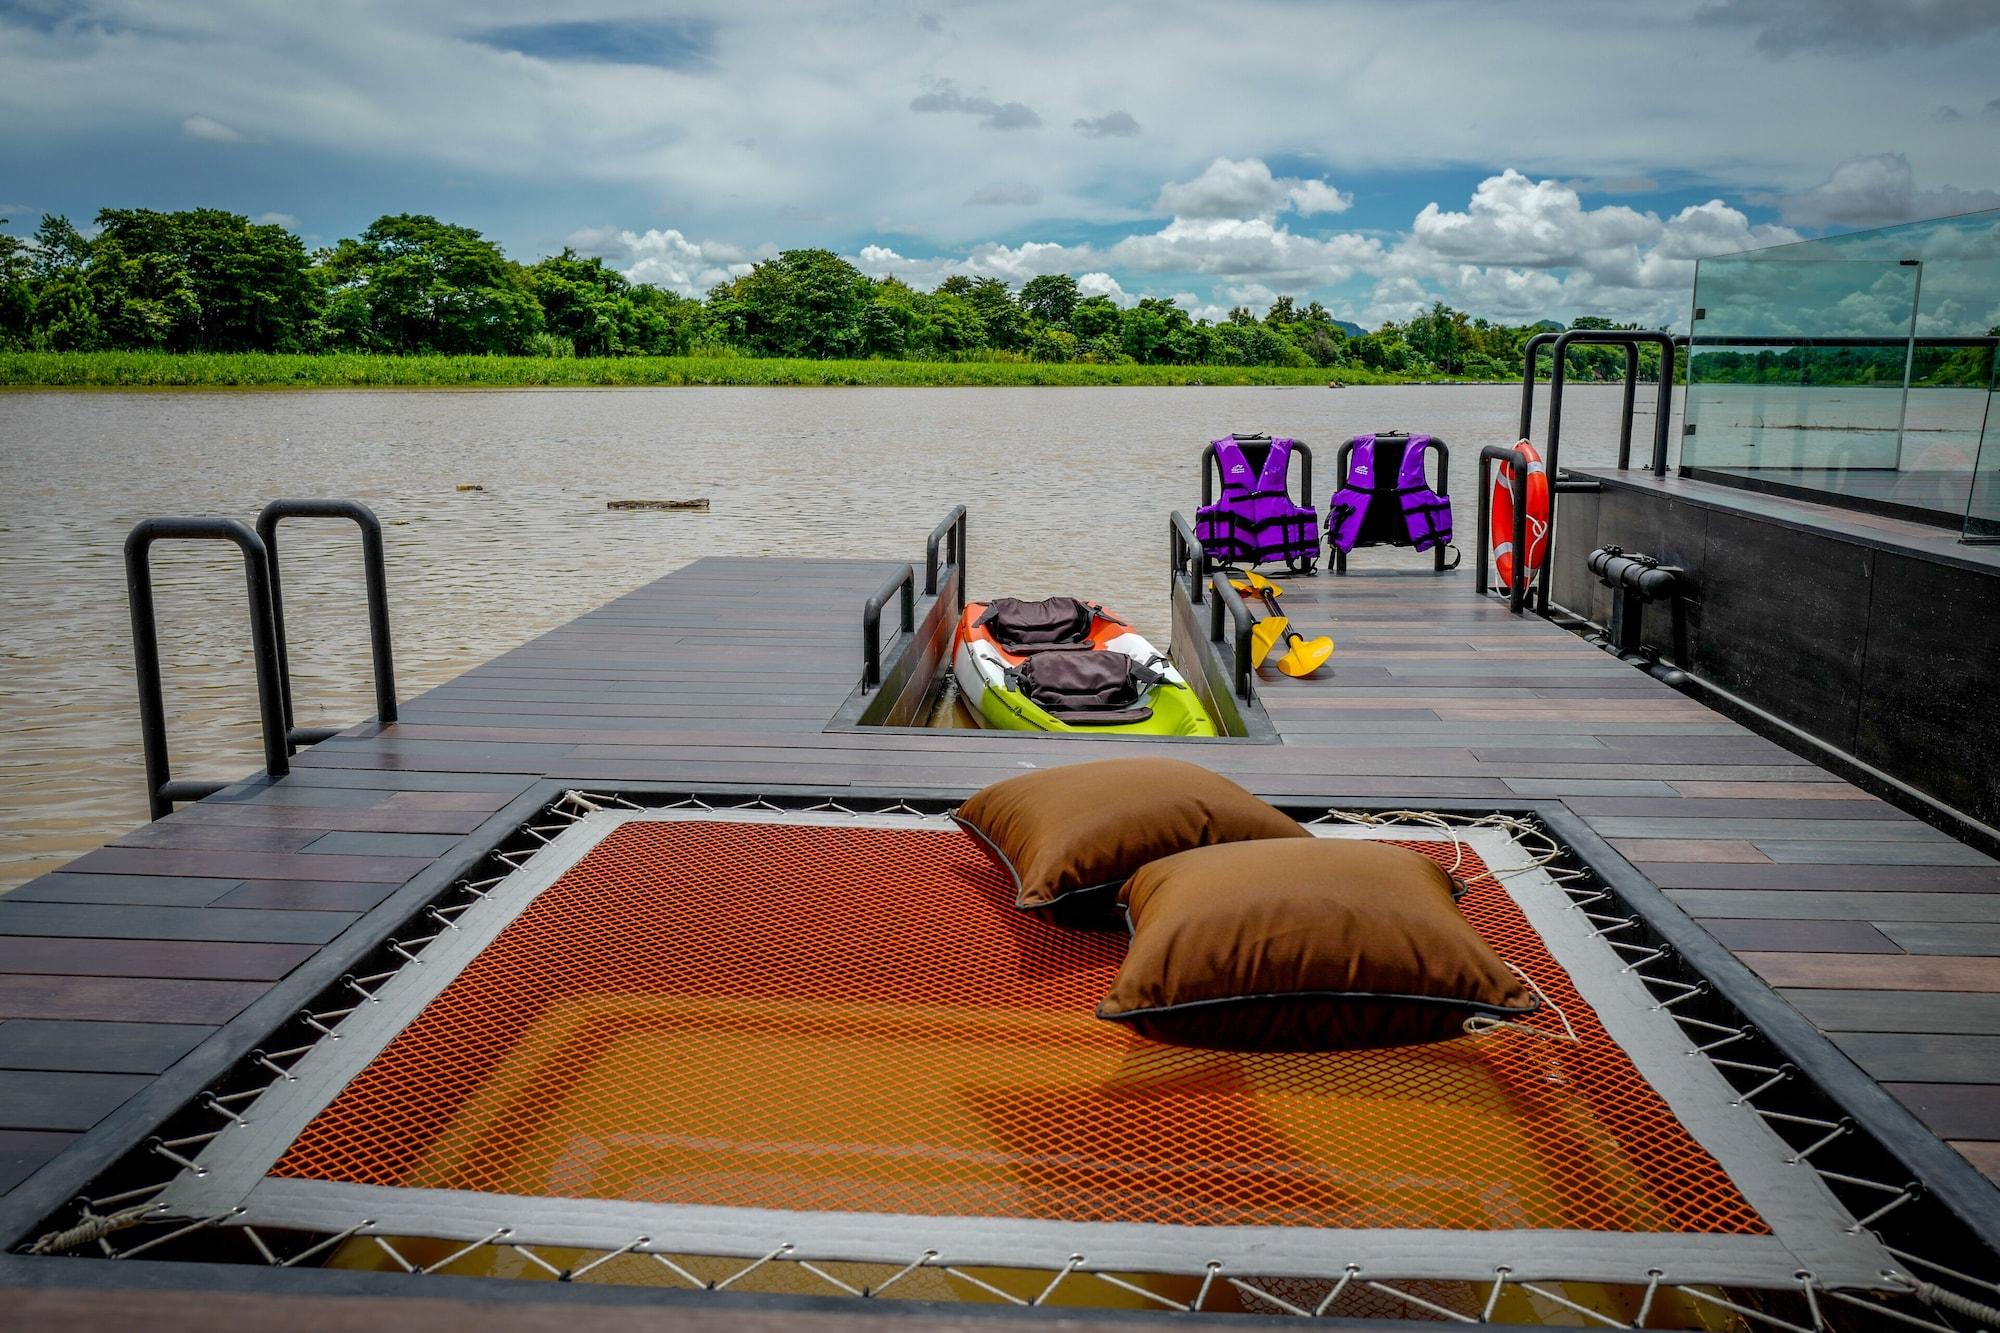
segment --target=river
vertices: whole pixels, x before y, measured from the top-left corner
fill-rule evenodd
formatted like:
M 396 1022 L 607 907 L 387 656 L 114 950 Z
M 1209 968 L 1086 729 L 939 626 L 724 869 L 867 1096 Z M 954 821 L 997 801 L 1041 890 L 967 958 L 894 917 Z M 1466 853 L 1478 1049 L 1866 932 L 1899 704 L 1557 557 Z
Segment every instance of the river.
M 1324 507 L 1339 441 L 1356 432 L 1406 427 L 1448 439 L 1462 544 L 1470 546 L 1472 479 L 1479 445 L 1513 440 L 1519 390 L 1504 385 L 1370 388 L 698 389 L 0 393 L 0 890 L 59 865 L 146 820 L 121 544 L 134 522 L 156 514 L 252 517 L 272 497 L 354 497 L 384 520 L 399 683 L 405 699 L 702 554 L 920 558 L 925 535 L 953 503 L 970 507 L 970 584 L 975 595 L 1076 593 L 1106 603 L 1165 645 L 1165 513 L 1195 508 L 1202 443 L 1231 430 L 1293 434 L 1316 447 L 1315 502 Z M 260 755 L 241 565 L 233 549 L 206 543 L 158 546 L 154 558 L 175 776 L 234 778 L 258 768 Z M 294 688 L 300 725 L 350 723 L 372 713 L 358 546 L 351 524 L 290 520 L 282 537 Z M 1583 385 L 1565 401 L 1565 463 L 1612 462 L 1620 390 Z M 709 497 L 709 513 L 607 512 L 610 499 Z M 727 583 L 716 586 L 716 618 L 729 617 Z M 1641 417 L 1641 455 L 1653 418 Z

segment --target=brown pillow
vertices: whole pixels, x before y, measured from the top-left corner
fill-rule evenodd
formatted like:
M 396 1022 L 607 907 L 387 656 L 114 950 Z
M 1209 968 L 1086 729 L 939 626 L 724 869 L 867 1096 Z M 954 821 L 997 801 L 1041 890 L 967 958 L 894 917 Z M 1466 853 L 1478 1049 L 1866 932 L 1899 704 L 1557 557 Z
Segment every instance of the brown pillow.
M 953 813 L 953 818 L 983 843 L 1013 878 L 1018 908 L 1045 908 L 1069 896 L 1094 890 L 1113 891 L 1148 862 L 1193 848 L 1254 839 L 1302 839 L 1311 837 L 1297 822 L 1229 780 L 1192 763 L 1164 758 L 1123 758 L 1082 763 L 1023 774 L 986 787 Z
M 1205 847 L 1156 861 L 1136 873 L 1120 895 L 1134 932 L 1128 954 L 1097 1016 L 1130 1024 L 1144 1036 L 1177 1044 L 1235 1050 L 1310 1050 L 1423 1041 L 1456 1035 L 1469 1015 L 1516 1016 L 1534 1011 L 1540 1002 L 1459 914 L 1446 872 L 1419 853 L 1367 840 L 1317 838 Z

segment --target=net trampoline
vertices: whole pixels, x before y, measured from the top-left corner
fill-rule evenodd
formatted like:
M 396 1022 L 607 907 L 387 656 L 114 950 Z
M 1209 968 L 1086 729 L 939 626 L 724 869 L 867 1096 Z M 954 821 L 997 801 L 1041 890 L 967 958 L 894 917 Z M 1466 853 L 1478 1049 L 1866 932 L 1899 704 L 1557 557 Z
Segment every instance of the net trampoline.
M 571 1248 L 579 1252 L 895 1265 L 980 1265 L 1131 1274 L 1263 1275 L 1346 1284 L 1361 1275 L 1423 1280 L 1710 1284 L 1747 1288 L 1877 1289 L 1898 1265 L 1730 1086 L 1571 897 L 1506 830 L 1314 827 L 1321 837 L 1389 837 L 1445 864 L 1472 886 L 1463 908 L 1478 932 L 1551 1001 L 1532 1021 L 1428 1045 L 1279 1056 L 1208 1052 L 1150 1042 L 1092 1016 L 1124 953 L 1123 935 L 1071 929 L 1013 909 L 1011 888 L 969 837 L 935 814 L 592 808 L 447 922 L 407 965 L 376 984 L 200 1151 L 150 1208 L 212 1225 Z

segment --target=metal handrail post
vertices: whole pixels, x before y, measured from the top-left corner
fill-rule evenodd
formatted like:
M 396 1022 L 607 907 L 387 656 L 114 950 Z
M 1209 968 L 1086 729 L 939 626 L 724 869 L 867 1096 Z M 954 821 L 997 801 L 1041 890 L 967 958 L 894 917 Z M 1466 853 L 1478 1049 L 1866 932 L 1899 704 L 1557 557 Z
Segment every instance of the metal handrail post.
M 938 590 L 939 548 L 949 539 L 950 543 L 946 548 L 946 557 L 957 567 L 959 574 L 959 606 L 962 611 L 965 600 L 966 508 L 963 504 L 954 507 L 927 537 L 925 563 L 926 570 L 925 595 L 935 596 Z
M 171 777 L 150 558 L 151 547 L 160 540 L 226 540 L 236 545 L 242 554 L 251 616 L 253 648 L 266 772 L 276 779 L 290 771 L 278 660 L 269 557 L 265 543 L 250 527 L 236 520 L 215 518 L 158 518 L 141 521 L 127 534 L 124 549 L 150 817 L 157 819 L 171 813 L 175 801 L 199 799 L 232 784 L 219 782 L 175 781 Z
M 1533 405 L 1537 364 L 1540 351 L 1560 335 L 1551 331 L 1542 331 L 1531 336 L 1524 345 L 1524 364 L 1520 418 L 1517 439 L 1531 438 Z
M 865 602 L 862 620 L 864 663 L 862 685 L 863 690 L 875 689 L 881 682 L 881 670 L 879 634 L 880 616 L 890 597 L 900 592 L 900 630 L 906 635 L 914 632 L 915 571 L 913 566 L 906 565 Z
M 370 507 L 353 500 L 282 499 L 271 502 L 257 515 L 256 530 L 267 550 L 279 676 L 288 747 L 308 745 L 337 733 L 339 729 L 297 728 L 289 667 L 288 638 L 285 623 L 277 529 L 281 519 L 297 517 L 342 518 L 354 522 L 361 532 L 377 721 L 391 725 L 398 717 L 382 526 Z
M 1179 511 L 1173 511 L 1169 519 L 1170 551 L 1170 590 L 1174 580 L 1185 574 L 1189 576 L 1190 599 L 1193 604 L 1200 605 L 1204 597 L 1204 577 L 1207 562 L 1205 552 L 1196 532 Z
M 1639 369 L 1639 346 L 1635 343 L 1626 343 L 1624 347 L 1625 357 L 1618 464 L 1621 471 L 1629 468 Z
M 1224 613 L 1226 609 L 1235 632 L 1233 675 L 1235 692 L 1239 698 L 1249 701 L 1252 697 L 1251 630 L 1254 622 L 1247 608 L 1224 573 L 1218 572 L 1211 576 L 1211 587 L 1214 593 L 1210 635 L 1212 642 L 1219 643 L 1224 639 Z
M 1483 596 L 1489 591 L 1488 563 L 1491 558 L 1491 464 L 1505 463 L 1511 466 L 1511 489 L 1513 496 L 1513 531 L 1514 575 L 1508 588 L 1510 613 L 1520 614 L 1526 602 L 1527 503 L 1528 467 L 1526 458 L 1516 446 L 1489 446 L 1482 447 L 1478 467 L 1478 484 L 1476 538 L 1478 556 L 1475 594 Z

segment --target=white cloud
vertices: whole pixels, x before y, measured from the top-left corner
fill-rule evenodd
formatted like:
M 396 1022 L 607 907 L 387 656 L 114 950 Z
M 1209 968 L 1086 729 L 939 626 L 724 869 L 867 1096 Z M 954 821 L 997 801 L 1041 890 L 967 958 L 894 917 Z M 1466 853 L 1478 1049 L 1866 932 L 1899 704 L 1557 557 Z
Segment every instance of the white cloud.
M 578 230 L 570 235 L 567 243 L 581 254 L 600 256 L 634 282 L 646 283 L 689 296 L 698 296 L 722 282 L 749 272 L 753 254 L 740 246 L 712 241 L 692 242 L 676 229 L 650 229 L 642 233 L 607 227 Z
M 1836 167 L 1828 179 L 1815 187 L 1781 200 L 1786 221 L 1809 227 L 1834 226 L 1868 227 L 2000 207 L 2000 190 L 1966 190 L 1951 186 L 1919 190 L 1911 163 L 1903 153 L 1886 153 L 1849 159 Z
M 1078 276 L 1077 283 L 1079 291 L 1084 297 L 1105 296 L 1118 306 L 1128 308 L 1136 305 L 1140 297 L 1127 293 L 1117 280 L 1105 272 L 1090 272 Z
M 246 138 L 242 133 L 228 125 L 204 115 L 192 115 L 182 121 L 182 133 L 189 138 L 206 142 L 229 143 L 242 142 Z
M 1658 218 L 1619 205 L 1585 211 L 1575 190 L 1554 180 L 1533 181 L 1511 168 L 1480 182 L 1465 212 L 1446 212 L 1435 203 L 1427 204 L 1413 222 L 1411 243 L 1422 251 L 1442 258 L 1538 267 L 1571 265 L 1646 241 L 1659 234 Z
M 299 220 L 296 216 L 286 213 L 274 211 L 268 211 L 258 215 L 251 220 L 255 223 L 265 225 L 275 225 L 291 230 L 296 230 L 299 224 Z
M 1342 193 L 1322 180 L 1304 179 L 1293 184 L 1288 191 L 1288 196 L 1294 209 L 1303 216 L 1345 212 L 1352 206 L 1353 196 L 1349 193 Z
M 1321 239 L 1294 233 L 1264 218 L 1198 220 L 1177 218 L 1156 233 L 1128 236 L 1104 252 L 1111 263 L 1144 271 L 1209 274 L 1228 278 L 1261 277 L 1311 285 L 1326 285 L 1345 281 L 1357 270 L 1381 258 L 1380 242 L 1354 234 L 1340 234 Z
M 1352 198 L 1320 180 L 1275 177 L 1264 160 L 1253 158 L 1238 160 L 1217 157 L 1195 180 L 1168 183 L 1161 188 L 1154 205 L 1156 211 L 1181 219 L 1230 219 L 1267 218 L 1288 207 L 1304 215 L 1344 211 L 1352 205 Z

